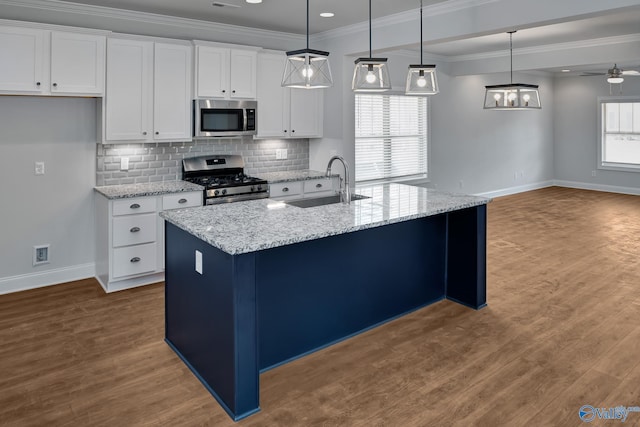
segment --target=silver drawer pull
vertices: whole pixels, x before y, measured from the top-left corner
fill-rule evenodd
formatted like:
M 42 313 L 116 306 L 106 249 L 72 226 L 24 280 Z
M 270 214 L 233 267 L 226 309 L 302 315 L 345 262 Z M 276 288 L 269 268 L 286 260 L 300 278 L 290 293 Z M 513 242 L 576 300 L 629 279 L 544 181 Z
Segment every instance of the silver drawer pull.
M 178 202 L 179 204 L 183 204 L 187 202 L 187 199 L 183 198 L 181 198 Z
M 136 209 L 140 208 L 140 205 L 136 203 L 135 203 L 131 205 L 130 206 L 131 209 Z
M 136 263 L 141 261 L 142 260 L 138 257 L 135 257 L 131 259 L 130 262 L 132 263 Z
M 132 227 L 130 230 L 131 233 L 135 233 L 140 231 L 140 228 L 138 227 Z
M 321 182 L 320 184 L 319 182 L 317 185 L 316 183 L 316 188 L 321 188 L 322 186 Z
M 288 192 L 289 190 L 289 188 L 288 187 L 284 187 L 283 189 L 282 187 L 282 192 Z

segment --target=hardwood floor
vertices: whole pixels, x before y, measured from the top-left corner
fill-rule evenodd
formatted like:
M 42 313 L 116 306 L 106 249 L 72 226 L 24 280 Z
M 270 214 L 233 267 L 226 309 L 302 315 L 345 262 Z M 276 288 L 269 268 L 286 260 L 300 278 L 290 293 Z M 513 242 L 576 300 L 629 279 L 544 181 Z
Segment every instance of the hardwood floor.
M 15 426 L 377 426 L 583 426 L 577 410 L 586 403 L 595 407 L 640 406 L 640 197 L 554 187 L 496 199 L 488 207 L 488 307 L 477 312 L 445 300 L 344 342 L 261 375 L 261 412 L 235 424 L 164 342 L 163 284 L 159 284 L 106 295 L 93 279 L 0 296 L 0 425 Z M 640 426 L 640 413 L 630 413 L 625 425 Z M 620 421 L 595 422 L 591 425 L 614 425 Z

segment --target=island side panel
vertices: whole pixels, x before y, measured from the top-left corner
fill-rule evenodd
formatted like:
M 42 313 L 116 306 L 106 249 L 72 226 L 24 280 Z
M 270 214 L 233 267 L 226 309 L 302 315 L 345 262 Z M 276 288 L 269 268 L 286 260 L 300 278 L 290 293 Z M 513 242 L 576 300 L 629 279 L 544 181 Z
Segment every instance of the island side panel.
M 254 254 L 238 257 L 234 257 L 215 248 L 173 225 L 165 221 L 165 248 L 166 260 L 165 283 L 165 304 L 166 340 L 235 421 L 259 410 L 255 294 Z M 202 252 L 203 262 L 203 275 L 195 271 L 195 250 Z
M 323 347 L 413 310 L 444 298 L 446 235 L 446 215 L 439 215 L 271 249 L 259 252 L 256 259 L 260 358 L 260 370 L 267 369 Z
M 457 302 L 475 309 L 483 308 L 486 304 L 486 231 L 487 209 L 486 204 L 475 207 L 448 213 L 448 243 L 447 266 L 447 288 L 446 293 L 447 299 Z

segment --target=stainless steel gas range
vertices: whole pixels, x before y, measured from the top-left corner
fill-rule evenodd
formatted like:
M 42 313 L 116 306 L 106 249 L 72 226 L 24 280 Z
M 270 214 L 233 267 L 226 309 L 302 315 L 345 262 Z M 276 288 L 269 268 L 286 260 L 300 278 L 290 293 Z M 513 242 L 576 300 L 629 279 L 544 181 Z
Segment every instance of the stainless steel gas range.
M 207 205 L 263 198 L 269 197 L 269 188 L 266 180 L 248 176 L 244 174 L 244 161 L 240 155 L 209 155 L 183 159 L 183 180 L 204 186 L 204 204 Z

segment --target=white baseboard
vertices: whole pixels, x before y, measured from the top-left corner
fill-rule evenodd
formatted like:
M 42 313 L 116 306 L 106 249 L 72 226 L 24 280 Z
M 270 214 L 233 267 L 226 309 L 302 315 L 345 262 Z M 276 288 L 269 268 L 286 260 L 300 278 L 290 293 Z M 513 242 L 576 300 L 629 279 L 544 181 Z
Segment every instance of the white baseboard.
M 506 188 L 498 190 L 487 192 L 474 194 L 477 196 L 486 197 L 490 198 L 504 196 L 545 188 L 555 185 L 555 181 L 551 180 L 550 181 L 546 181 L 519 186 Z
M 74 266 L 26 274 L 3 278 L 0 278 L 0 295 L 15 292 L 43 287 L 68 282 L 94 277 L 95 275 L 95 263 L 88 263 Z
M 578 182 L 559 180 L 555 180 L 553 185 L 561 187 L 581 189 L 599 191 L 616 193 L 634 195 L 640 195 L 640 188 L 633 187 L 611 186 L 613 185 L 596 184 L 590 183 Z

